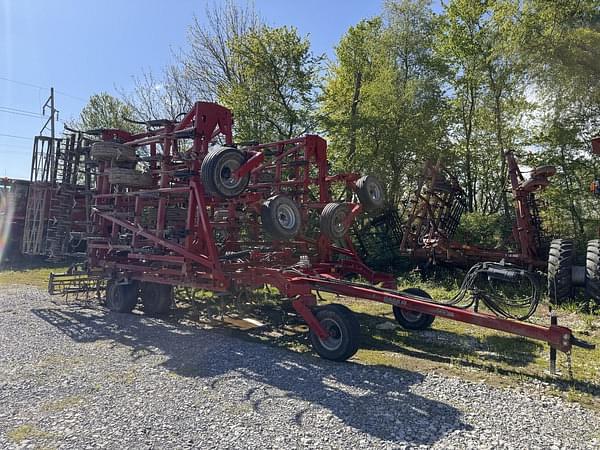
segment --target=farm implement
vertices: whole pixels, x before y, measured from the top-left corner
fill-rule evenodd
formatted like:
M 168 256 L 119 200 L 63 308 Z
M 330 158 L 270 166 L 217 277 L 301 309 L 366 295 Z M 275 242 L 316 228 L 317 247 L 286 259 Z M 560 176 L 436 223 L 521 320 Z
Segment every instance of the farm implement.
M 568 352 L 575 346 L 590 348 L 567 328 L 553 323 L 547 327 L 516 320 L 528 317 L 535 308 L 539 294 L 535 280 L 527 278 L 529 273 L 505 263 L 483 263 L 471 271 L 459 296 L 449 302 L 437 302 L 418 289 L 397 292 L 393 275 L 374 270 L 359 257 L 351 231 L 354 224 L 385 209 L 384 187 L 373 177 L 351 173 L 329 174 L 326 140 L 314 135 L 266 144 L 233 142 L 231 111 L 215 103 L 198 102 L 180 121 L 156 120 L 144 122 L 147 131 L 137 134 L 111 129 L 96 130 L 86 166 L 93 167 L 91 178 L 93 187 L 86 232 L 76 232 L 77 239 L 86 242 L 86 262 L 63 274 L 52 274 L 48 285 L 52 295 L 105 290 L 108 309 L 123 313 L 132 311 L 140 301 L 146 314 L 164 314 L 171 308 L 174 287 L 185 287 L 235 296 L 266 285 L 273 286 L 308 325 L 312 346 L 321 357 L 338 361 L 349 359 L 359 348 L 359 323 L 349 308 L 341 304 L 318 304 L 320 291 L 389 304 L 402 327 L 415 330 L 428 328 L 437 316 L 481 326 L 548 342 L 553 349 Z M 523 278 L 530 282 L 534 293 L 524 304 L 514 304 L 485 293 L 476 286 L 476 278 L 510 281 Z M 506 306 L 526 308 L 526 314 L 512 317 Z M 482 302 L 492 313 L 477 310 Z M 469 290 L 472 301 L 464 301 Z

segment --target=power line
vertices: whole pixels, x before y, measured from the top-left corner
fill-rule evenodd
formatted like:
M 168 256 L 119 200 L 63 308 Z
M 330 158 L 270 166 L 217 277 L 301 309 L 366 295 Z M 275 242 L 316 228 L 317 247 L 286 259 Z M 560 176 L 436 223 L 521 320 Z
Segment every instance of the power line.
M 30 83 L 24 82 L 3 77 L 0 76 L 0 80 L 1 80 L 17 84 L 34 88 L 47 90 L 50 87 L 46 87 Z M 58 90 L 54 90 L 58 93 L 67 97 L 68 97 L 87 103 L 88 100 L 84 99 L 84 98 L 67 93 L 63 91 Z
M 12 138 L 19 139 L 31 140 L 33 138 L 29 137 L 21 136 L 8 134 L 0 133 L 0 136 L 4 137 L 8 137 Z
M 45 87 L 33 84 L 20 81 L 14 80 L 4 77 L 0 77 L 0 80 L 2 80 L 25 86 L 27 86 L 40 89 L 48 89 Z
M 4 110 L 8 110 L 7 112 L 13 111 L 14 112 L 25 113 L 40 116 L 42 116 L 42 114 L 38 112 L 25 110 L 23 109 L 0 105 L 0 109 Z
M 0 113 L 3 113 L 17 115 L 34 119 L 38 119 L 44 116 L 40 115 L 42 114 L 36 114 L 24 113 L 16 111 L 5 110 L 1 108 L 0 109 Z

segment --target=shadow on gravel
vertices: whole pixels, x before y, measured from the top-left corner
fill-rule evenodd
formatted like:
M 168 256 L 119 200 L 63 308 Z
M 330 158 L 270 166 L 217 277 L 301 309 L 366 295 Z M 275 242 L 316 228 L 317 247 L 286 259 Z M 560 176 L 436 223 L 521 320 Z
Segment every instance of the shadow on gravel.
M 267 389 L 245 388 L 244 398 L 258 413 L 264 405 L 280 398 L 296 399 L 320 405 L 328 409 L 345 424 L 381 439 L 393 441 L 404 441 L 414 445 L 430 445 L 456 430 L 471 429 L 461 419 L 461 412 L 447 404 L 426 398 L 411 392 L 411 386 L 419 384 L 425 377 L 418 373 L 381 366 L 367 366 L 351 363 L 335 363 L 313 357 L 232 338 L 217 330 L 207 330 L 138 315 L 112 313 L 89 309 L 61 308 L 57 309 L 34 309 L 33 313 L 78 342 L 91 342 L 101 340 L 113 341 L 129 347 L 133 356 L 152 353 L 163 355 L 168 359 L 161 365 L 180 376 L 196 378 L 215 378 L 211 383 L 216 389 L 220 383 L 235 383 L 240 377 L 266 384 L 279 390 L 272 392 Z M 294 419 L 300 426 L 305 422 L 307 414 L 313 414 L 304 406 L 298 406 Z
M 464 365 L 481 368 L 482 365 L 473 360 L 474 355 L 484 360 L 506 363 L 514 367 L 525 367 L 534 361 L 545 346 L 538 342 L 518 336 L 500 335 L 474 336 L 438 329 L 431 329 L 407 332 L 401 329 L 395 330 L 379 330 L 376 325 L 381 322 L 377 317 L 361 313 L 354 313 L 365 329 L 362 337 L 361 344 L 362 348 L 373 350 L 381 350 L 404 354 L 408 356 L 444 363 L 459 363 Z

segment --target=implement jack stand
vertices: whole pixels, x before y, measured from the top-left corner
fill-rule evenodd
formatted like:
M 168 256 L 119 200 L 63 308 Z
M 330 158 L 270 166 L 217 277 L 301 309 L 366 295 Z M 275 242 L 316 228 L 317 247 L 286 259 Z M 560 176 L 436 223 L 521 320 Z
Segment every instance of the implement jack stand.
M 550 362 L 549 371 L 551 376 L 556 376 L 556 370 L 557 352 L 556 348 L 555 348 L 551 346 L 550 349 Z M 556 314 L 552 311 L 550 317 L 551 321 L 551 325 L 557 325 L 558 320 Z

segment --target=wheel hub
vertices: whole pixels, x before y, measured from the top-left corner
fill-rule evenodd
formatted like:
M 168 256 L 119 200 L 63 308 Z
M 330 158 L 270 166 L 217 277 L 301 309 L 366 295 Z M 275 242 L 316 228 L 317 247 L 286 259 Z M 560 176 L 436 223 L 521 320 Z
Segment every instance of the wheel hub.
M 339 348 L 342 343 L 343 338 L 343 334 L 341 328 L 337 322 L 332 319 L 328 318 L 321 321 L 321 324 L 328 334 L 328 337 L 324 339 L 320 339 L 321 343 L 323 347 L 330 351 L 334 351 Z
M 230 189 L 233 189 L 240 185 L 242 181 L 241 179 L 235 176 L 235 171 L 239 169 L 240 165 L 238 162 L 231 160 L 225 162 L 221 168 L 220 173 L 220 178 L 223 185 Z
M 286 230 L 290 230 L 294 228 L 296 224 L 296 218 L 295 213 L 291 207 L 287 205 L 283 204 L 278 207 L 277 213 L 277 219 L 280 225 Z

